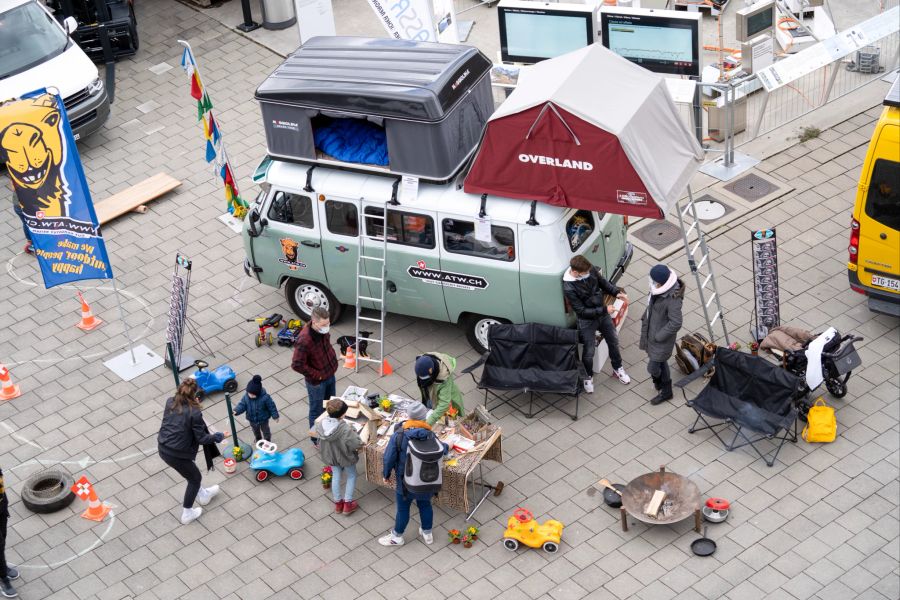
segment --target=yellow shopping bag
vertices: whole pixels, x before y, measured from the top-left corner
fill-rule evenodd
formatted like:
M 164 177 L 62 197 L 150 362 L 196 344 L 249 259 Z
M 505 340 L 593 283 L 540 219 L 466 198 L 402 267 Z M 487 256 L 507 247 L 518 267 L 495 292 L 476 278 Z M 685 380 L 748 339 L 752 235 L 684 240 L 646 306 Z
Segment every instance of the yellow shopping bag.
M 835 441 L 837 425 L 834 409 L 826 405 L 823 397 L 819 397 L 808 411 L 807 420 L 807 425 L 803 430 L 801 435 L 804 440 L 808 442 L 831 442 Z

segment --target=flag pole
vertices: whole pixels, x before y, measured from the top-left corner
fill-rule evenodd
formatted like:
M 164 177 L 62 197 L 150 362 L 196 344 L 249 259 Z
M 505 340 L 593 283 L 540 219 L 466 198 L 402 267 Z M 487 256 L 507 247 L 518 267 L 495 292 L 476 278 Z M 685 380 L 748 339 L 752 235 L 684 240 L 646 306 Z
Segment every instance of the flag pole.
M 125 335 L 129 344 L 129 348 L 131 356 L 132 365 L 136 365 L 137 363 L 134 352 L 134 343 L 131 337 L 128 324 L 125 315 L 115 277 L 111 277 L 115 294 L 121 321 L 122 319 Z

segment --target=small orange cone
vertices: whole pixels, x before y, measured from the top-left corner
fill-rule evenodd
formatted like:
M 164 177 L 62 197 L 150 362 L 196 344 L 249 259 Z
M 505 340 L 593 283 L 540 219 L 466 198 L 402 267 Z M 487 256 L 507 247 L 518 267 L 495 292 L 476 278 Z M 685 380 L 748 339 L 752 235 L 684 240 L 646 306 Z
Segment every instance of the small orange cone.
M 344 367 L 350 369 L 356 369 L 356 361 L 355 354 L 352 348 L 348 348 L 345 357 Z
M 0 386 L 0 399 L 5 400 L 11 400 L 21 395 L 20 387 L 12 383 L 9 371 L 3 364 L 0 364 Z
M 81 309 L 82 313 L 82 321 L 75 326 L 85 331 L 91 331 L 100 325 L 103 321 L 93 315 L 90 307 L 86 302 L 80 292 L 77 293 L 82 305 Z
M 385 359 L 383 359 L 383 362 L 379 372 L 381 376 L 386 376 L 391 375 L 394 371 L 392 367 L 389 362 Z
M 71 490 L 80 498 L 89 502 L 88 508 L 81 516 L 86 519 L 101 522 L 110 511 L 111 507 L 103 503 L 101 503 L 93 487 L 85 476 L 83 476 L 72 486 Z

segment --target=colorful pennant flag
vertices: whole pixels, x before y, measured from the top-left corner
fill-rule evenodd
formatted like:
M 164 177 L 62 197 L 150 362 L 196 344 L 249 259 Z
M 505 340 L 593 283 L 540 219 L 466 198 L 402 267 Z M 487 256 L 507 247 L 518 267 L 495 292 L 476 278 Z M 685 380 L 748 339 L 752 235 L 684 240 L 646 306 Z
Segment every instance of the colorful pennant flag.
M 216 155 L 215 149 L 211 141 L 207 139 L 206 146 L 206 161 L 211 162 L 215 159 Z
M 203 92 L 199 77 L 195 70 L 191 78 L 191 96 L 195 99 L 200 100 L 203 96 Z

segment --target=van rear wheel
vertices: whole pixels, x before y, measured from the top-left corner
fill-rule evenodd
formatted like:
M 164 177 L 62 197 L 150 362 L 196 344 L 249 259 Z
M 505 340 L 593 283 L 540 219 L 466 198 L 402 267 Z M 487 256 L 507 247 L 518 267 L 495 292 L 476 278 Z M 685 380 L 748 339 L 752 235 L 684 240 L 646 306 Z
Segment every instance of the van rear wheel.
M 488 351 L 488 331 L 491 325 L 509 323 L 506 320 L 497 318 L 480 315 L 471 315 L 463 323 L 469 344 L 482 355 Z
M 311 320 L 313 308 L 320 306 L 328 310 L 331 323 L 337 322 L 341 314 L 342 307 L 327 287 L 317 283 L 304 281 L 290 277 L 285 285 L 285 296 L 292 310 L 307 323 Z

